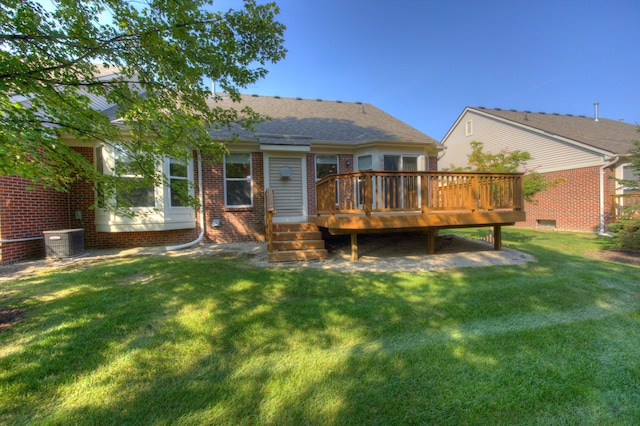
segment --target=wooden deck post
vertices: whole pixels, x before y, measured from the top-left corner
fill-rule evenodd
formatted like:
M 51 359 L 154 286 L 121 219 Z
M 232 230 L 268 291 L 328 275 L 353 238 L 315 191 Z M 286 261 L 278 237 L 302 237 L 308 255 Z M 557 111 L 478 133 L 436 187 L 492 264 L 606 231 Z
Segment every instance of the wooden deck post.
M 357 233 L 352 231 L 351 236 L 351 260 L 354 261 L 358 260 L 358 252 Z
M 274 190 L 268 187 L 265 191 L 265 198 L 266 216 L 265 225 L 266 229 L 267 249 L 269 253 L 273 252 L 273 216 L 275 213 L 275 197 Z
M 435 254 L 435 238 L 436 232 L 433 228 L 429 228 L 427 231 L 427 250 L 428 254 Z
M 497 225 L 493 227 L 494 231 L 494 249 L 499 252 L 502 248 L 501 239 L 501 225 Z

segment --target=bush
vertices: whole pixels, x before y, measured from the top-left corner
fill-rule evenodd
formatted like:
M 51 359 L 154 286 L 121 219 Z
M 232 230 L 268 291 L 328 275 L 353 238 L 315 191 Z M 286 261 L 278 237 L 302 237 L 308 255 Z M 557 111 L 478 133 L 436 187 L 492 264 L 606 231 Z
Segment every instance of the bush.
M 612 223 L 609 227 L 614 239 L 614 247 L 620 249 L 627 249 L 640 250 L 640 216 L 628 216 L 619 218 L 616 222 Z

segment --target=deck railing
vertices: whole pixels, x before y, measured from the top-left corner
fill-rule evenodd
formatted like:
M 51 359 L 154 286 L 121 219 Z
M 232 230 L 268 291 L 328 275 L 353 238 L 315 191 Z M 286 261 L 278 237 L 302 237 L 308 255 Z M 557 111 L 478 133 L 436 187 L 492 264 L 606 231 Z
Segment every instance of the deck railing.
M 632 217 L 640 215 L 640 193 L 629 193 L 625 194 L 611 195 L 611 221 L 624 216 L 632 216 Z
M 316 184 L 317 214 L 369 214 L 377 212 L 390 212 L 421 211 L 425 213 L 433 211 L 485 211 L 506 209 L 511 210 L 522 210 L 524 205 L 522 174 L 506 173 L 484 173 L 365 171 L 327 176 Z

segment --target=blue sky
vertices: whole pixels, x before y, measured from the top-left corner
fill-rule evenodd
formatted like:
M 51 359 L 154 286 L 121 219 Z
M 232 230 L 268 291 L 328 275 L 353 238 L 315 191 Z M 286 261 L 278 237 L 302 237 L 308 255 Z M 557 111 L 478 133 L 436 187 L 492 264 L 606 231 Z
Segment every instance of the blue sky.
M 365 102 L 371 103 L 438 140 L 442 138 L 466 106 L 473 106 L 592 116 L 595 102 L 599 102 L 599 116 L 640 124 L 640 0 L 483 0 L 477 1 L 449 0 L 275 0 L 282 11 L 278 19 L 288 27 L 285 36 L 288 55 L 282 62 L 268 67 L 270 71 L 265 79 L 246 89 L 247 93 L 278 96 Z M 240 1 L 224 0 L 217 6 L 237 8 Z

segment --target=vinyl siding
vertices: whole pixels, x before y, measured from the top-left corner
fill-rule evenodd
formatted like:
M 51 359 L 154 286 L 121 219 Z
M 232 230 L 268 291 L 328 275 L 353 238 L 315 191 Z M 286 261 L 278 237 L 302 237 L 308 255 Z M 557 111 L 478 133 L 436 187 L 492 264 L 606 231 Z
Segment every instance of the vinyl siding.
M 550 134 L 546 134 L 520 127 L 514 124 L 504 122 L 475 113 L 471 111 L 467 111 L 445 140 L 446 153 L 440 162 L 442 168 L 448 168 L 452 165 L 460 167 L 466 166 L 468 162 L 467 157 L 471 150 L 469 142 L 476 141 L 483 142 L 485 152 L 497 153 L 505 149 L 509 151 L 519 150 L 529 152 L 533 159 L 527 163 L 527 168 L 542 172 L 574 169 L 602 164 L 603 160 L 602 155 L 588 149 L 574 145 Z M 470 136 L 465 136 L 465 126 L 470 119 L 473 124 L 473 132 Z

